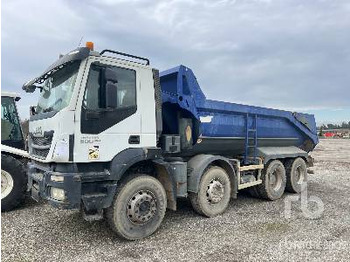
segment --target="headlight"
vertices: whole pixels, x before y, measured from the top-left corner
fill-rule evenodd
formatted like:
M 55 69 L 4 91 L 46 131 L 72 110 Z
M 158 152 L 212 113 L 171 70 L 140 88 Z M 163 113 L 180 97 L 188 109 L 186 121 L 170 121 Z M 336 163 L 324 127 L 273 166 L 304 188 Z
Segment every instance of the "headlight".
M 65 191 L 62 189 L 51 187 L 51 198 L 55 199 L 56 200 L 61 201 L 65 200 Z

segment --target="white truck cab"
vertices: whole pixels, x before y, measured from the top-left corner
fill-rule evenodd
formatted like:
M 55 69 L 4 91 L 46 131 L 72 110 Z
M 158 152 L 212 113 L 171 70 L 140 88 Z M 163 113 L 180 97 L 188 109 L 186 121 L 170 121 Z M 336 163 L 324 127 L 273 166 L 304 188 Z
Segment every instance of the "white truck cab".
M 31 195 L 35 200 L 44 199 L 54 206 L 67 209 L 83 209 L 86 219 L 101 219 L 108 209 L 111 214 L 109 221 L 116 232 L 123 237 L 129 239 L 141 238 L 151 234 L 157 229 L 165 212 L 167 203 L 165 190 L 159 180 L 153 177 L 157 165 L 154 161 L 160 158 L 161 150 L 157 145 L 161 123 L 161 109 L 156 101 L 160 97 L 159 71 L 151 68 L 148 59 L 106 49 L 100 53 L 94 51 L 91 42 L 85 47 L 81 47 L 61 57 L 40 76 L 24 84 L 23 89 L 30 93 L 40 89 L 40 96 L 37 106 L 31 108 L 28 145 L 31 161 L 28 165 L 28 185 Z M 138 190 L 134 188 L 128 192 L 133 194 L 128 196 L 130 209 L 123 217 L 128 217 L 128 222 L 136 227 L 132 231 L 129 225 L 125 233 L 120 227 L 120 219 L 114 218 L 119 214 L 113 211 L 117 190 L 123 187 L 118 185 L 125 182 L 132 169 L 141 175 L 137 178 L 146 189 Z M 151 226 L 148 221 L 154 221 Z
M 101 55 L 86 48 L 80 48 L 61 58 L 63 62 L 49 70 L 42 77 L 43 84 L 40 88 L 40 98 L 37 106 L 30 119 L 30 153 L 36 161 L 44 163 L 70 163 L 109 162 L 120 152 L 130 147 L 141 148 L 156 147 L 156 139 L 155 100 L 152 68 L 148 65 L 108 56 Z M 104 89 L 106 84 L 109 89 Z

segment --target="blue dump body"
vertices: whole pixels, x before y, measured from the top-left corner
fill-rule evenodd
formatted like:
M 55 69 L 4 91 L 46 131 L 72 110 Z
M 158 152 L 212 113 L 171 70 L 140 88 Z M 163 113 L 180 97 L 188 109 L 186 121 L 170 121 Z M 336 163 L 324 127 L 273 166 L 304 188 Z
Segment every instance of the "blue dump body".
M 267 108 L 244 105 L 233 103 L 210 100 L 207 99 L 200 87 L 192 70 L 182 65 L 160 73 L 160 79 L 162 94 L 163 134 L 179 134 L 179 117 L 192 118 L 193 122 L 193 153 L 213 153 L 231 155 L 245 155 L 250 153 L 251 148 L 264 147 L 278 147 L 295 146 L 307 152 L 311 151 L 318 143 L 315 120 L 313 115 L 298 113 Z

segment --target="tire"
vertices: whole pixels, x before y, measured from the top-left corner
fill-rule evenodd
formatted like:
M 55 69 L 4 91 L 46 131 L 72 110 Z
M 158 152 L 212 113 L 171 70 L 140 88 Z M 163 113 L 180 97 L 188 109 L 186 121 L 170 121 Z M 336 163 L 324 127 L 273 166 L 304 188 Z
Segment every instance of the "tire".
M 106 211 L 107 220 L 111 228 L 121 237 L 128 240 L 135 240 L 147 237 L 154 233 L 159 227 L 165 215 L 167 204 L 167 200 L 166 193 L 161 183 L 153 177 L 139 174 L 141 175 L 132 175 L 119 185 L 115 197 L 111 206 Z
M 257 187 L 260 197 L 272 201 L 281 198 L 285 190 L 286 184 L 286 172 L 284 166 L 281 161 L 277 160 L 272 160 L 262 172 L 262 184 L 258 185 Z
M 288 160 L 285 164 L 287 178 L 286 189 L 288 192 L 295 193 L 300 193 L 302 190 L 302 184 L 303 182 L 307 182 L 307 167 L 305 161 L 301 158 L 298 158 L 294 159 Z
M 227 209 L 230 200 L 231 194 L 231 184 L 229 176 L 224 169 L 214 166 L 206 170 L 202 177 L 199 185 L 199 189 L 197 193 L 189 193 L 189 198 L 191 203 L 193 207 L 196 212 L 207 217 L 213 217 L 222 213 Z
M 261 197 L 258 190 L 257 186 L 253 186 L 253 187 L 248 188 L 248 191 L 251 196 L 255 198 L 261 198 Z
M 17 207 L 23 203 L 25 198 L 27 186 L 27 176 L 25 168 L 23 163 L 17 159 L 9 155 L 1 154 L 1 212 L 9 211 Z

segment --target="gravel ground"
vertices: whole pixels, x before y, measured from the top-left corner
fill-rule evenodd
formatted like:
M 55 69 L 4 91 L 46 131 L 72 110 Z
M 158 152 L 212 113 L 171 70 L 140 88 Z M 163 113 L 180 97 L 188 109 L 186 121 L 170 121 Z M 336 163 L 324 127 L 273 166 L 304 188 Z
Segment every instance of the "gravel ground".
M 350 140 L 322 140 L 313 153 L 315 160 L 315 175 L 309 175 L 308 191 L 309 207 L 313 213 L 321 208 L 312 201 L 317 196 L 324 205 L 324 212 L 317 218 L 306 217 L 302 211 L 300 202 L 293 202 L 290 219 L 285 217 L 285 201 L 295 195 L 285 194 L 284 198 L 274 202 L 263 201 L 241 193 L 238 199 L 232 201 L 226 213 L 220 216 L 210 219 L 202 217 L 193 212 L 190 204 L 186 201 L 181 202 L 178 212 L 168 211 L 161 227 L 155 234 L 145 240 L 130 242 L 122 240 L 115 236 L 104 221 L 90 223 L 83 221 L 78 212 L 57 210 L 44 203 L 39 204 L 29 200 L 23 208 L 2 215 L 1 245 L 2 261 L 107 261 L 111 260 L 124 261 L 136 261 L 140 259 L 144 261 L 266 261 L 349 261 L 350 255 Z

